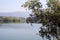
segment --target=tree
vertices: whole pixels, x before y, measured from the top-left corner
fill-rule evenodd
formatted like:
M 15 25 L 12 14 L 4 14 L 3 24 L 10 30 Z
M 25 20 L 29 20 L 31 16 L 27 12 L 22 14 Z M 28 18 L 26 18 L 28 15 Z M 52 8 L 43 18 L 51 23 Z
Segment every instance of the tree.
M 23 5 L 23 7 L 27 7 L 29 10 L 32 10 L 33 13 L 33 15 L 31 14 L 32 16 L 29 17 L 31 20 L 30 21 L 28 20 L 30 23 L 33 23 L 34 22 L 34 23 L 41 23 L 43 26 L 40 28 L 41 30 L 39 31 L 40 34 L 38 34 L 43 37 L 46 36 L 47 39 L 51 40 L 51 36 L 53 36 L 53 39 L 55 37 L 56 39 L 60 39 L 60 38 L 59 38 L 60 36 L 59 36 L 60 34 L 59 33 L 60 33 L 60 1 L 59 0 L 49 0 L 47 1 L 47 6 L 49 7 L 45 9 L 43 9 L 42 5 L 41 5 L 41 2 L 39 0 L 29 0 L 29 1 L 25 2 L 25 4 Z M 32 20 L 32 19 L 34 19 Z M 31 18 L 30 17 L 31 17 Z

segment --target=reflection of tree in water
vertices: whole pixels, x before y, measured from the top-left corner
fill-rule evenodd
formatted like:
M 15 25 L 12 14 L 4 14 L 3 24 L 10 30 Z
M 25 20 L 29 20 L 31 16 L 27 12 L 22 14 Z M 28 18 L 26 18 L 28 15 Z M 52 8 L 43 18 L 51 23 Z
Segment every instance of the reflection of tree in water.
M 44 10 L 39 0 L 30 0 L 26 2 L 25 3 L 25 4 L 21 6 L 25 7 L 28 7 L 28 9 L 31 9 L 33 14 L 34 15 L 29 15 L 31 16 L 27 18 L 26 22 L 29 23 L 40 23 L 44 26 L 40 27 L 41 30 L 39 30 L 39 35 L 43 37 L 42 38 L 46 37 L 47 39 L 51 40 L 51 37 L 53 37 L 53 40 L 55 40 L 55 38 L 58 40 L 60 40 L 60 1 L 58 0 L 48 0 L 47 2 L 47 6 L 49 6 L 45 9 Z
M 57 27 L 56 28 L 53 24 L 53 26 L 47 27 L 43 27 L 39 28 L 42 30 L 39 31 L 39 35 L 43 37 L 42 38 L 46 37 L 47 39 L 51 40 L 51 37 L 53 37 L 54 40 L 56 40 L 54 38 L 58 38 Z M 49 25 L 49 24 L 48 23 L 48 25 Z
M 2 23 L 0 23 L 0 26 L 2 26 Z

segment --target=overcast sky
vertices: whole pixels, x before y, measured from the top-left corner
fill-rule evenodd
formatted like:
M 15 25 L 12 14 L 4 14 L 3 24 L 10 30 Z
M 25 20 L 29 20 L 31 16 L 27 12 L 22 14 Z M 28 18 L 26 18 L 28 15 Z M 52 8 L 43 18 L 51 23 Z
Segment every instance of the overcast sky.
M 23 3 L 27 1 L 28 0 L 0 0 L 0 12 L 26 12 L 26 10 L 22 7 L 21 6 Z M 46 1 L 46 0 L 40 0 L 45 7 Z M 20 15 L 25 15 L 23 14 L 22 14 Z
M 25 11 L 25 9 L 20 6 L 26 1 L 28 0 L 0 0 L 0 12 L 12 12 L 21 11 Z M 45 6 L 46 0 L 41 0 L 42 4 L 44 4 Z

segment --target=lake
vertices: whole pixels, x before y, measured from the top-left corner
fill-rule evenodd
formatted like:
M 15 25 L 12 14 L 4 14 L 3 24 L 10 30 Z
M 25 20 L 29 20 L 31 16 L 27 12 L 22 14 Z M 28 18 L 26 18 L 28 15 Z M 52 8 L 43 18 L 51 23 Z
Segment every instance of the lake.
M 33 26 L 29 25 L 31 24 L 21 23 L 20 24 L 18 23 L 14 24 L 0 24 L 0 40 L 44 40 L 38 35 L 38 31 L 41 25 L 42 24 L 33 24 Z

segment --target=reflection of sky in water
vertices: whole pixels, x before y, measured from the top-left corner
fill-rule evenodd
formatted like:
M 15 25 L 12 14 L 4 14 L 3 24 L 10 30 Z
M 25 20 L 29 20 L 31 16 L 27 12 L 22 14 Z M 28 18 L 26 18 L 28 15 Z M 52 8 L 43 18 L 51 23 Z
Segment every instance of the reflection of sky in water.
M 40 38 L 42 40 L 42 38 L 39 37 L 41 36 L 37 35 L 40 24 L 33 24 L 32 28 L 30 24 L 2 24 L 0 27 L 0 40 L 40 40 Z

